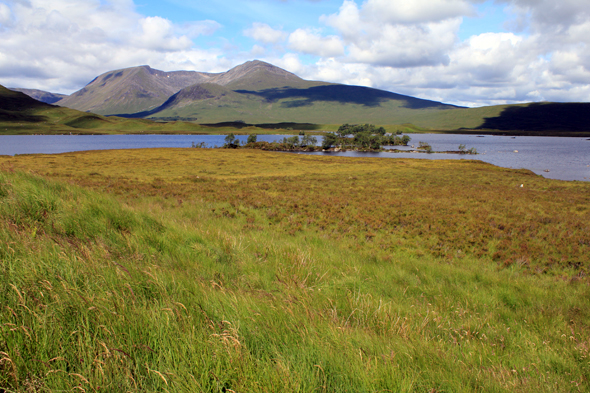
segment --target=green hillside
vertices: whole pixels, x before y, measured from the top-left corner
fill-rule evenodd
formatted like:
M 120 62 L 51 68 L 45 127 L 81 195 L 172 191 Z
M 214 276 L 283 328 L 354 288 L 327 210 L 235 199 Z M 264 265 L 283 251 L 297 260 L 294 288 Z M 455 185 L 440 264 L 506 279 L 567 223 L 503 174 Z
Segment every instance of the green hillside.
M 0 134 L 62 134 L 66 133 L 81 134 L 136 133 L 173 133 L 180 132 L 193 133 L 206 132 L 210 129 L 197 124 L 181 122 L 158 123 L 143 119 L 129 119 L 114 117 L 107 117 L 43 103 L 32 98 L 22 93 L 10 90 L 0 85 Z
M 458 108 L 453 106 L 365 87 L 298 80 L 287 86 L 281 85 L 272 74 L 260 70 L 252 75 L 248 75 L 225 86 L 209 83 L 200 84 L 183 89 L 174 95 L 162 105 L 152 110 L 130 115 L 130 117 L 145 117 L 153 119 L 172 118 L 193 119 L 201 123 L 211 123 L 231 121 L 243 121 L 249 123 L 272 123 L 285 122 L 327 124 L 360 123 L 397 124 L 422 122 L 426 124 L 429 118 L 436 118 L 442 112 Z

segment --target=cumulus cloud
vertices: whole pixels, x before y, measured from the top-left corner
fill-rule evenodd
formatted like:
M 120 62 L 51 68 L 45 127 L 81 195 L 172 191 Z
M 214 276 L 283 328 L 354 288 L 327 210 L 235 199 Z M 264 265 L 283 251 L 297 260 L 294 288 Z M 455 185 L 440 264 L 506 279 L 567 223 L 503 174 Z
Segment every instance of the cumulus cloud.
M 227 32 L 217 21 L 204 20 L 178 25 L 162 17 L 147 17 L 137 13 L 133 0 L 0 0 L 0 84 L 36 88 L 59 92 L 76 90 L 102 72 L 142 64 L 165 70 L 183 69 L 215 72 L 224 71 L 243 61 L 261 57 L 304 78 L 368 86 L 439 101 L 468 106 L 546 100 L 571 101 L 590 101 L 590 8 L 587 0 L 495 0 L 510 17 L 503 32 L 483 33 L 461 40 L 458 33 L 465 18 L 475 16 L 475 6 L 485 0 L 342 0 L 340 7 L 319 18 L 320 26 L 298 26 L 289 31 L 258 22 L 245 27 L 242 34 L 256 41 L 252 47 L 240 48 L 239 37 L 216 37 L 217 48 L 201 49 L 195 46 L 193 38 Z
M 323 57 L 329 57 L 340 56 L 344 54 L 344 47 L 343 43 L 339 37 L 335 36 L 322 37 L 321 35 L 308 29 L 298 29 L 289 36 L 289 46 L 296 51 L 308 54 L 311 54 Z
M 313 53 L 321 57 L 316 64 L 305 68 L 304 74 L 311 78 L 375 87 L 410 95 L 462 105 L 486 105 L 545 100 L 590 101 L 590 10 L 586 0 L 566 0 L 558 2 L 546 0 L 499 0 L 513 16 L 507 24 L 513 31 L 478 34 L 464 41 L 459 40 L 458 32 L 464 17 L 475 15 L 474 4 L 483 2 L 478 0 L 417 0 L 410 2 L 398 0 L 367 0 L 361 3 L 350 0 L 344 0 L 338 12 L 322 17 L 321 21 L 336 31 L 344 46 L 345 55 L 335 59 L 294 45 L 289 47 L 302 53 Z M 327 37 L 314 37 L 318 42 Z
M 266 44 L 276 44 L 286 39 L 287 35 L 286 33 L 280 30 L 274 29 L 267 24 L 264 23 L 254 22 L 250 28 L 244 31 L 244 35 Z
M 0 4 L 0 28 L 12 24 L 12 16 L 10 8 L 5 4 L 1 3 Z
M 216 70 L 225 65 L 221 50 L 202 50 L 195 48 L 191 38 L 212 32 L 219 28 L 219 24 L 212 21 L 198 21 L 180 26 L 160 17 L 145 17 L 137 13 L 132 0 L 109 0 L 105 1 L 89 0 L 5 0 L 0 7 L 0 83 L 8 86 L 36 88 L 61 92 L 70 92 L 78 89 L 99 74 L 110 70 L 144 64 L 167 70 L 179 69 Z
M 461 0 L 421 0 L 403 1 L 381 0 L 368 0 L 363 6 L 363 13 L 370 19 L 376 19 L 381 22 L 394 23 L 402 23 L 407 24 L 435 22 L 475 14 L 475 10 L 467 1 Z
M 177 37 L 174 33 L 174 27 L 170 21 L 160 17 L 148 17 L 139 21 L 141 28 L 141 33 L 136 37 L 135 42 L 139 46 L 148 49 L 165 52 L 167 51 L 188 50 L 192 45 L 192 41 L 186 36 Z
M 447 53 L 454 46 L 461 21 L 460 16 L 471 12 L 470 6 L 462 0 L 418 0 L 411 2 L 376 0 L 369 0 L 360 7 L 353 0 L 345 0 L 338 13 L 322 17 L 324 22 L 338 31 L 348 45 L 349 53 L 348 61 L 392 67 L 407 67 L 430 66 L 440 64 L 448 64 L 449 60 Z
M 533 30 L 547 27 L 559 30 L 566 30 L 571 26 L 585 23 L 590 16 L 590 9 L 586 0 L 562 0 L 558 1 L 544 0 L 499 0 L 500 2 L 505 3 L 512 7 L 517 16 L 522 16 L 524 13 L 529 15 Z

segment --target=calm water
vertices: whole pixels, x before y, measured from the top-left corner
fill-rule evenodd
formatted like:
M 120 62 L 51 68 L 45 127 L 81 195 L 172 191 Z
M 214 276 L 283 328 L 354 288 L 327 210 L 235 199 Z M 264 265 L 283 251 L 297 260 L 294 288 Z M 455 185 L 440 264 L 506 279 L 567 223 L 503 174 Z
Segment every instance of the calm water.
M 511 168 L 525 168 L 549 178 L 572 180 L 590 181 L 590 140 L 585 138 L 527 137 L 453 135 L 436 134 L 410 134 L 412 140 L 409 145 L 418 146 L 420 140 L 429 143 L 435 151 L 457 150 L 460 143 L 469 148 L 475 147 L 480 154 L 474 156 L 468 155 L 408 153 L 359 153 L 355 152 L 337 153 L 305 153 L 319 155 L 337 155 L 357 157 L 415 158 L 424 159 L 478 159 L 499 166 Z M 31 154 L 43 153 L 49 154 L 88 150 L 171 147 L 191 147 L 192 143 L 205 142 L 208 147 L 222 146 L 224 142 L 225 135 L 115 135 L 81 136 L 73 135 L 31 136 L 0 136 L 0 155 Z M 259 135 L 257 140 L 270 142 L 282 139 L 285 135 Z M 248 136 L 237 136 L 241 141 L 245 141 Z

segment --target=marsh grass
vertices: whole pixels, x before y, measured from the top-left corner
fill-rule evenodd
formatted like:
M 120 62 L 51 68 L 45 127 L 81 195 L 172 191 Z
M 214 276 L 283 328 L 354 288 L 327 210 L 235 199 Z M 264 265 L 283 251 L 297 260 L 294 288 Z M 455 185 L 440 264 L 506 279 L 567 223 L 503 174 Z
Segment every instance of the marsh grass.
M 202 149 L 154 150 L 1 158 L 0 187 L 0 387 L 6 391 L 289 391 L 398 391 L 403 392 L 534 391 L 588 391 L 590 336 L 586 251 L 588 185 L 543 179 L 524 171 L 505 170 L 474 161 L 438 163 L 407 160 L 344 160 L 254 152 L 227 152 Z M 543 250 L 541 258 L 529 251 L 528 263 L 493 257 L 507 238 L 506 250 Z M 487 229 L 491 220 L 506 229 Z M 434 246 L 444 241 L 444 254 Z M 496 232 L 511 234 L 496 240 Z

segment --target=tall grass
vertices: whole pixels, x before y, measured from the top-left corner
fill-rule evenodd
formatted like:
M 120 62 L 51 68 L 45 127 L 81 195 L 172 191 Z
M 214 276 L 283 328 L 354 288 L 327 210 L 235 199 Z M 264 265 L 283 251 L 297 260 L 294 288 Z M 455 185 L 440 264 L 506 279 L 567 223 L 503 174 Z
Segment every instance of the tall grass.
M 305 212 L 306 198 L 300 195 L 297 209 L 285 201 L 288 191 L 296 195 L 324 183 L 332 194 L 343 177 L 329 162 L 309 161 L 336 177 L 320 176 L 299 161 L 299 168 L 285 155 L 255 155 L 252 162 L 274 156 L 275 171 L 290 174 L 281 166 L 307 175 L 297 175 L 289 190 L 279 187 L 274 176 L 253 179 L 253 185 L 236 175 L 240 164 L 221 164 L 224 154 L 201 162 L 199 169 L 211 171 L 203 178 L 182 177 L 156 180 L 127 172 L 127 180 L 114 176 L 114 167 L 84 168 L 100 175 L 83 176 L 81 167 L 57 166 L 76 181 L 88 183 L 94 190 L 9 169 L 6 163 L 0 177 L 0 388 L 6 391 L 231 391 L 397 391 L 403 392 L 540 391 L 587 391 L 590 372 L 589 288 L 579 268 L 573 275 L 568 266 L 553 266 L 552 274 L 536 273 L 522 264 L 501 265 L 488 256 L 472 252 L 450 259 L 420 247 L 381 247 L 377 239 L 396 239 L 397 233 L 376 232 L 371 239 L 340 235 L 333 225 L 307 224 L 292 232 L 300 208 Z M 539 179 L 536 185 L 563 192 L 563 199 L 549 198 L 552 203 L 580 214 L 583 198 L 573 185 Z M 352 169 L 355 176 L 379 177 L 373 161 Z M 33 168 L 36 157 L 16 157 L 9 165 Z M 348 194 L 373 195 L 367 184 L 362 183 Z M 167 155 L 166 170 L 173 174 L 178 153 Z M 267 205 L 257 187 L 274 198 L 275 206 Z M 479 177 L 469 181 L 469 187 L 484 186 Z M 523 195 L 510 197 L 517 211 Z M 495 177 L 495 168 L 474 166 Z M 426 242 L 432 232 L 412 237 Z M 364 206 L 349 197 L 354 210 Z M 291 214 L 275 217 L 268 210 Z M 542 214 L 531 208 L 531 219 Z M 420 190 L 420 180 L 409 187 Z M 396 174 L 418 169 L 410 166 Z M 324 207 L 327 201 L 314 201 Z M 103 193 L 102 188 L 118 196 Z

